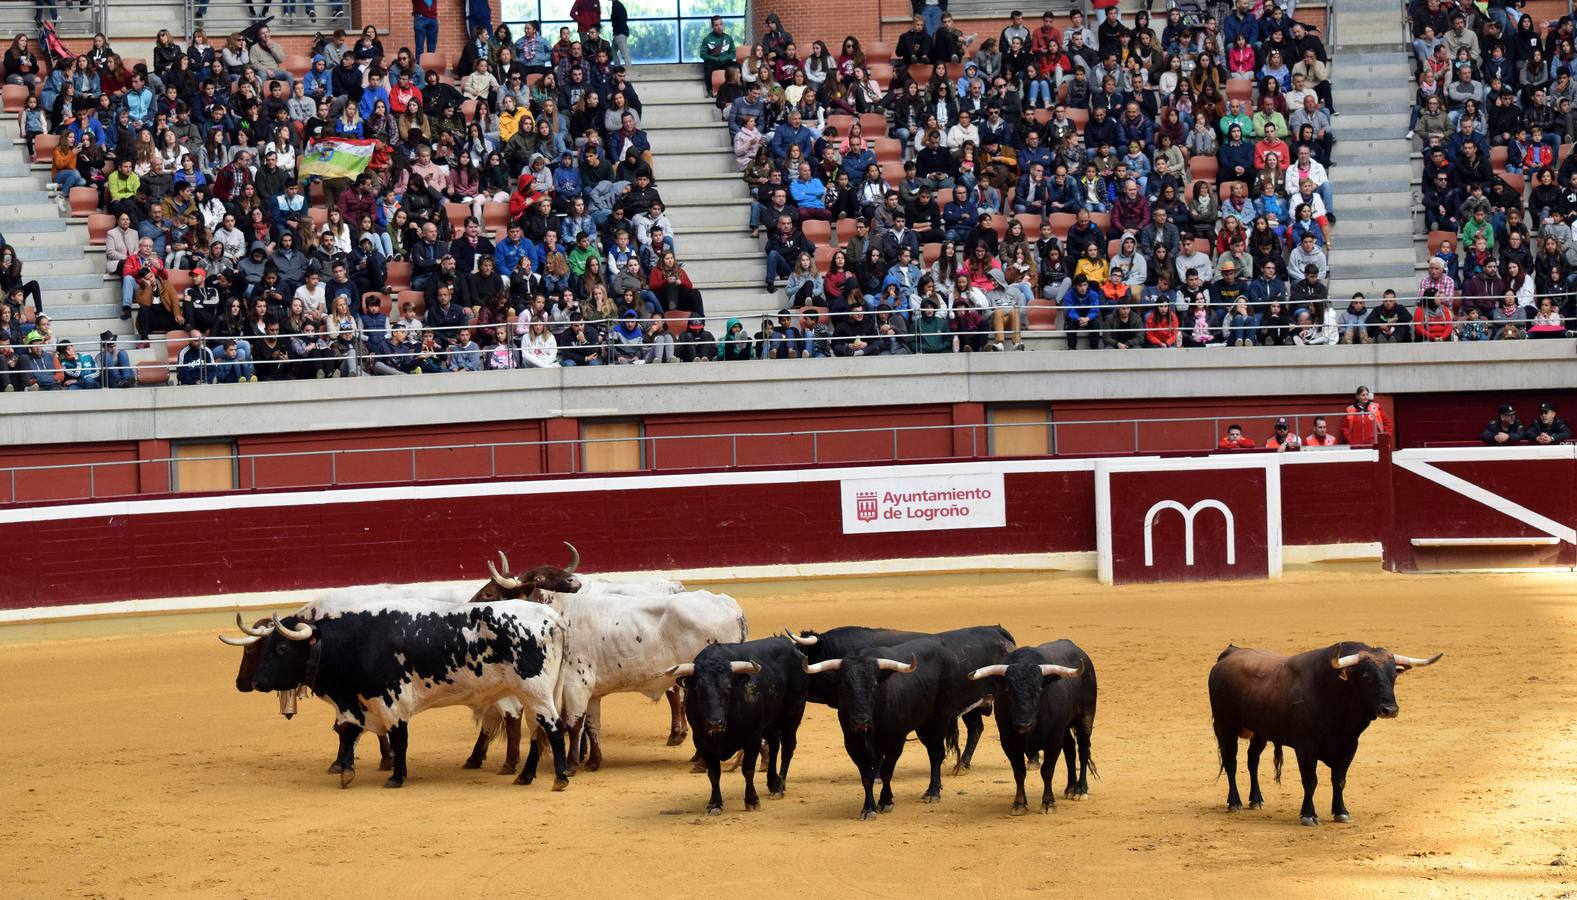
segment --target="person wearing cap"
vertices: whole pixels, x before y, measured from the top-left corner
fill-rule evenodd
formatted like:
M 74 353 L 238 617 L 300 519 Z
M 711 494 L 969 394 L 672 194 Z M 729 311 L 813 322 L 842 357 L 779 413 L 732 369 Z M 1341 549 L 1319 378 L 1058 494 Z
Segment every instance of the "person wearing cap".
M 1524 438 L 1524 428 L 1511 404 L 1502 404 L 1499 409 L 1497 417 L 1486 425 L 1480 436 L 1482 442 L 1491 445 L 1520 443 Z
M 48 391 L 61 389 L 60 372 L 56 354 L 48 350 L 45 338 L 38 330 L 32 330 L 25 336 L 26 353 L 20 356 L 16 364 L 15 383 L 19 383 L 24 391 Z
M 136 385 L 136 374 L 127 352 L 118 348 L 118 338 L 113 332 L 106 330 L 99 335 L 100 348 L 95 360 L 95 367 L 99 374 L 100 383 L 107 388 L 126 388 Z
M 1285 417 L 1275 420 L 1273 435 L 1266 440 L 1264 447 L 1282 452 L 1301 450 L 1301 442 L 1296 433 L 1290 431 L 1290 426 L 1288 421 Z
M 1538 418 L 1523 427 L 1523 439 L 1530 443 L 1543 445 L 1558 444 L 1573 441 L 1573 432 L 1569 425 L 1557 415 L 1553 405 L 1547 401 L 1540 404 L 1540 412 Z

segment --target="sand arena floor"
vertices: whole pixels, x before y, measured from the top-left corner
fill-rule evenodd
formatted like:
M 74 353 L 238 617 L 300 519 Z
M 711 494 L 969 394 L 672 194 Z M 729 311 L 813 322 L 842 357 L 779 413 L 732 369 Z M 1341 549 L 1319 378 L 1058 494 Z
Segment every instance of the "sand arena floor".
M 666 748 L 667 706 L 624 695 L 605 703 L 605 769 L 576 776 L 563 794 L 493 775 L 501 747 L 481 772 L 460 769 L 474 733 L 467 710 L 435 710 L 413 721 L 408 786 L 383 791 L 371 740 L 363 740 L 358 781 L 344 792 L 324 770 L 335 750 L 327 706 L 310 701 L 293 722 L 280 718 L 273 696 L 239 695 L 232 686 L 239 652 L 214 640 L 231 616 L 210 614 L 0 628 L 0 750 L 8 768 L 0 788 L 0 896 L 448 896 L 474 894 L 685 897 L 815 895 L 993 897 L 1035 894 L 1336 896 L 1369 894 L 1577 897 L 1577 578 L 1545 575 L 1403 577 L 1348 570 L 1294 573 L 1278 584 L 1110 589 L 1073 576 L 964 576 L 735 585 L 757 637 L 781 628 L 868 624 L 929 630 L 1001 622 L 1024 644 L 1070 636 L 1097 662 L 1101 691 L 1093 748 L 1101 776 L 1085 802 L 1060 801 L 1053 814 L 1010 818 L 1011 775 L 990 723 L 970 773 L 945 779 L 942 805 L 921 805 L 926 756 L 911 742 L 896 775 L 897 810 L 872 822 L 857 821 L 861 789 L 830 709 L 809 707 L 785 800 L 765 800 L 759 813 L 742 812 L 740 776 L 725 775 L 725 815 L 705 818 L 706 778 L 689 773 L 689 748 Z M 1348 782 L 1353 825 L 1298 826 L 1299 785 L 1290 752 L 1283 785 L 1266 781 L 1266 809 L 1228 815 L 1209 724 L 1205 673 L 1227 642 L 1295 651 L 1339 639 L 1359 639 L 1417 656 L 1444 651 L 1443 663 L 1400 679 L 1400 718 L 1375 723 L 1365 735 Z M 1327 771 L 1315 802 L 1328 820 Z

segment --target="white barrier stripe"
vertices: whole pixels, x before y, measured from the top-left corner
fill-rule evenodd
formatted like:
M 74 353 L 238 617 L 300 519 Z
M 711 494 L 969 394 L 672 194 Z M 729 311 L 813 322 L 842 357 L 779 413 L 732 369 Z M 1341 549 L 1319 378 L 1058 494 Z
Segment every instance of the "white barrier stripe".
M 1577 530 L 1513 502 L 1506 498 L 1440 469 L 1429 462 L 1417 459 L 1407 459 L 1392 456 L 1396 465 L 1446 489 L 1466 497 L 1509 517 L 1569 543 L 1577 544 Z

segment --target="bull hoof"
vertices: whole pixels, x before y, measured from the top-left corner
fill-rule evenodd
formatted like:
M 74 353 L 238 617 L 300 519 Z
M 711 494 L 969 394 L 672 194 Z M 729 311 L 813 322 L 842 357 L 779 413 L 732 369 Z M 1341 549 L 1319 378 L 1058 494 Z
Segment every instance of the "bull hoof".
M 565 790 L 569 785 L 569 779 L 566 777 L 556 777 L 552 789 L 555 792 L 560 792 Z
M 355 778 L 355 771 L 352 766 L 351 768 L 344 768 L 338 773 L 340 777 L 340 785 L 342 789 L 348 788 Z
M 701 774 L 707 771 L 705 764 L 699 761 L 695 761 L 692 765 L 691 772 L 693 774 Z
M 516 774 L 518 766 L 516 763 L 506 763 L 501 766 L 498 772 L 499 775 L 511 775 Z
M 956 764 L 950 774 L 952 776 L 959 776 L 969 771 L 970 766 L 961 762 Z
M 391 759 L 384 759 L 380 761 L 379 771 L 392 771 L 394 767 L 393 760 Z
M 1041 814 L 1047 814 L 1056 809 L 1056 805 L 1053 799 L 1053 801 L 1043 803 L 1041 807 Z
M 342 766 L 337 760 L 327 768 L 327 774 L 339 774 L 342 770 Z
M 680 732 L 671 732 L 666 741 L 666 746 L 679 746 L 683 744 L 685 740 L 685 735 Z
M 585 767 L 588 772 L 595 772 L 600 770 L 602 760 L 599 758 L 592 758 L 586 762 Z
M 1346 813 L 1338 814 L 1333 817 L 1333 822 L 1345 824 L 1351 823 L 1352 819 L 1350 815 Z
M 1251 801 L 1248 808 L 1251 810 L 1258 810 L 1263 808 L 1263 801 Z
M 383 785 L 384 788 L 389 789 L 395 789 L 403 787 L 404 780 L 390 776 Z
M 1019 803 L 1014 803 L 1011 808 L 1010 815 L 1015 816 L 1022 816 L 1027 814 L 1028 810 L 1027 803 L 1023 804 Z
M 780 788 L 780 789 L 773 791 L 769 791 L 768 795 L 769 799 L 783 799 L 785 796 L 785 790 Z
M 753 801 L 745 800 L 744 807 L 745 811 L 759 811 L 760 807 L 759 799 Z
M 525 772 L 521 772 L 513 782 L 513 784 L 520 785 L 531 785 L 536 777 L 532 774 Z
M 567 767 L 567 773 L 572 776 L 579 773 L 579 765 L 572 763 Z
M 482 764 L 482 759 L 473 758 L 469 758 L 462 764 L 462 769 L 469 770 L 479 769 Z
M 863 821 L 874 819 L 877 815 L 877 810 L 873 809 L 865 809 L 861 811 L 859 818 Z
M 1316 816 L 1303 816 L 1299 818 L 1302 826 L 1317 826 L 1319 822 Z
M 941 797 L 939 793 L 932 793 L 928 792 L 922 796 L 922 802 L 929 804 L 941 803 Z
M 1243 808 L 1241 803 L 1228 803 L 1227 810 L 1230 813 L 1238 812 Z
M 721 806 L 708 806 L 706 810 L 706 815 L 711 816 L 720 816 L 722 812 Z
M 883 814 L 892 812 L 894 808 L 894 803 L 890 802 L 880 803 L 877 807 L 877 812 Z

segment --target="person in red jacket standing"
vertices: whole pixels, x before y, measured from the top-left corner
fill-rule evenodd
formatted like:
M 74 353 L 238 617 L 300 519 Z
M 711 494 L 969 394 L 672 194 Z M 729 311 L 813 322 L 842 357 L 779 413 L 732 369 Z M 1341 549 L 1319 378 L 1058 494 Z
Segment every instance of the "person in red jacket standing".
M 599 27 L 601 20 L 600 0 L 574 0 L 570 10 L 570 17 L 576 24 L 580 37 L 584 43 L 588 31 L 595 27 Z
M 437 53 L 439 28 L 438 17 L 437 0 L 412 0 L 413 29 L 415 37 L 415 52 L 419 61 L 421 54 L 425 52 Z
M 1376 443 L 1379 434 L 1392 432 L 1392 427 L 1387 416 L 1375 401 L 1367 387 L 1361 386 L 1356 390 L 1354 403 L 1348 406 L 1342 430 L 1343 443 L 1353 446 L 1371 446 Z

